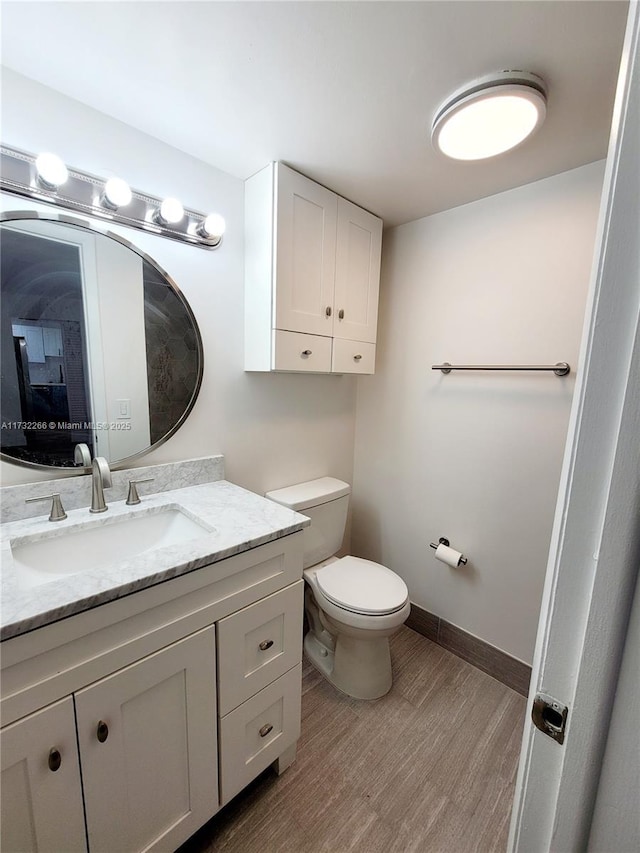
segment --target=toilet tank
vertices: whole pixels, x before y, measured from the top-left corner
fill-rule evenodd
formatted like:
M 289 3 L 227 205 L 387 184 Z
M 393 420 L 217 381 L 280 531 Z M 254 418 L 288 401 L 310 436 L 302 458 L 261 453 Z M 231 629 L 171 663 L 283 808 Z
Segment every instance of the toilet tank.
M 325 477 L 265 493 L 267 498 L 309 517 L 311 521 L 310 527 L 305 528 L 303 532 L 304 568 L 308 568 L 334 555 L 340 550 L 344 536 L 346 523 L 350 490 L 349 484 L 331 477 Z

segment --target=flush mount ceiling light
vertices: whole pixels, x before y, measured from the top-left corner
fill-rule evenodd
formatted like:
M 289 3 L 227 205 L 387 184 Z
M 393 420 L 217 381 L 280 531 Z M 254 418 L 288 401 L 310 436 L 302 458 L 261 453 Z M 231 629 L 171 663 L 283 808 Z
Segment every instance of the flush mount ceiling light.
M 504 152 L 520 144 L 542 124 L 546 114 L 546 87 L 543 80 L 533 73 L 517 71 L 504 71 L 486 76 L 466 85 L 453 94 L 437 111 L 432 124 L 432 141 L 435 148 L 447 156 L 458 160 L 476 160 L 488 158 Z

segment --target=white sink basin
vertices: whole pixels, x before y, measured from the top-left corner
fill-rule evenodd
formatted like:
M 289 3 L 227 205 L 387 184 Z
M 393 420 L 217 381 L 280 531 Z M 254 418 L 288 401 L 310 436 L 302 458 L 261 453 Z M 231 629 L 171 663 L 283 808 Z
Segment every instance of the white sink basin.
M 168 546 L 182 543 L 211 534 L 212 530 L 197 522 L 178 509 L 169 507 L 158 512 L 127 516 L 103 524 L 90 522 L 86 529 L 78 529 L 59 535 L 57 530 L 47 537 L 32 540 L 22 539 L 10 545 L 18 579 L 22 586 L 29 588 L 87 571 L 93 571 Z

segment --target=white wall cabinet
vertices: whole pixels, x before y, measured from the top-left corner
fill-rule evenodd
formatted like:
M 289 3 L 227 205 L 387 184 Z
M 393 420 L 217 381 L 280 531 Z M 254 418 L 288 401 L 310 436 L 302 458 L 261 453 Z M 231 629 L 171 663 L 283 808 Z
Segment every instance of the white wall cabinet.
M 272 261 L 275 266 L 273 311 L 276 329 L 320 335 L 331 336 L 333 327 L 333 310 L 328 316 L 327 309 L 333 309 L 334 302 L 337 211 L 337 195 L 296 172 L 278 163 L 268 166 L 264 175 L 268 181 L 259 180 L 261 190 L 266 190 L 270 206 L 275 202 L 275 221 L 260 223 L 270 231 L 274 230 L 275 254 Z M 247 187 L 250 195 L 252 185 L 250 180 Z
M 382 220 L 280 163 L 272 163 L 245 183 L 245 370 L 338 373 L 374 373 L 382 231 Z
M 270 763 L 281 773 L 294 760 L 300 720 L 303 592 L 301 532 L 278 540 L 2 643 L 2 790 L 2 850 L 45 853 L 101 853 L 174 850 Z

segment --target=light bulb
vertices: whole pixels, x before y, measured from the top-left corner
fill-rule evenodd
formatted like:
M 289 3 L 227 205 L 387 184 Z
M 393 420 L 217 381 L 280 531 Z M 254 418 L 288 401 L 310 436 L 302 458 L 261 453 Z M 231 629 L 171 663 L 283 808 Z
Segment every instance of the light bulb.
M 184 216 L 184 209 L 180 201 L 175 198 L 170 197 L 163 200 L 159 210 L 157 213 L 157 218 L 161 224 L 175 224 L 181 221 Z
M 68 177 L 68 171 L 63 161 L 57 155 L 47 152 L 45 152 L 38 155 L 35 162 L 39 181 L 48 189 L 55 189 L 66 181 Z
M 208 215 L 200 225 L 197 230 L 200 235 L 207 239 L 220 240 L 225 232 L 226 224 L 224 219 L 221 215 L 214 213 Z
M 110 179 L 106 182 L 101 200 L 103 205 L 113 210 L 128 205 L 132 199 L 132 191 L 126 182 L 119 178 L 115 177 Z

